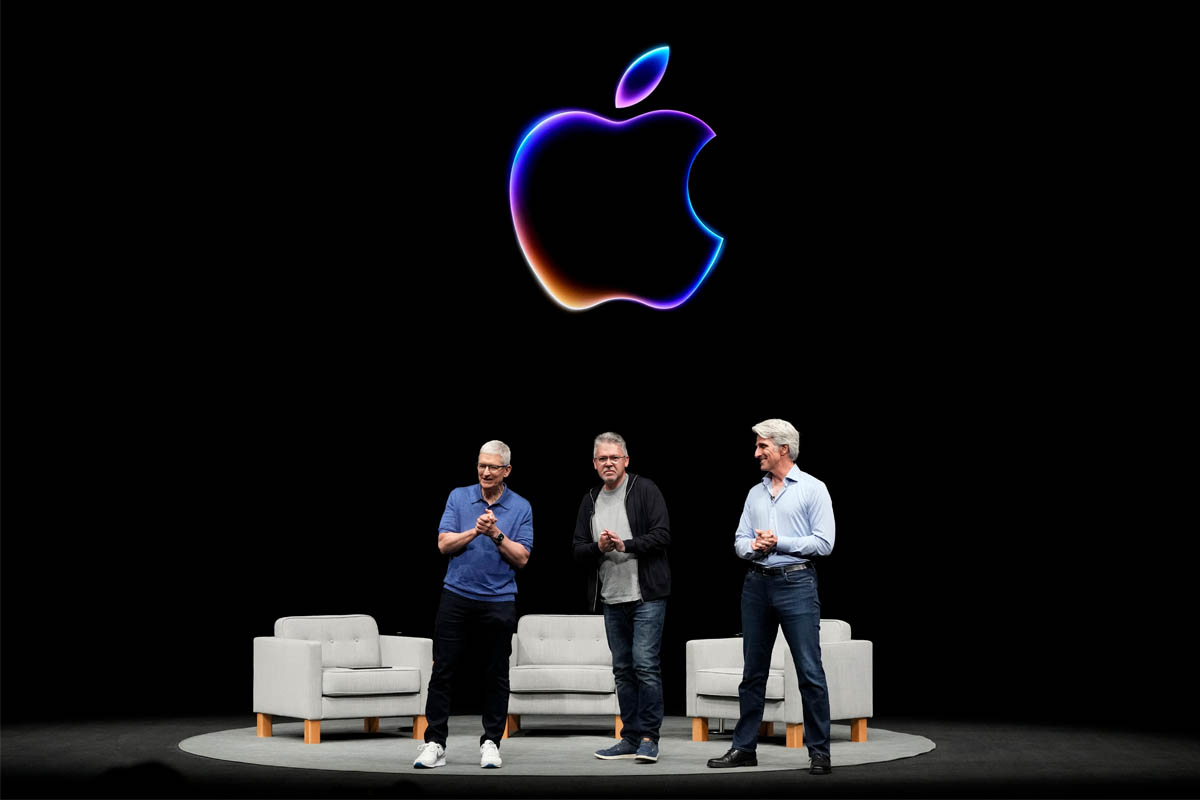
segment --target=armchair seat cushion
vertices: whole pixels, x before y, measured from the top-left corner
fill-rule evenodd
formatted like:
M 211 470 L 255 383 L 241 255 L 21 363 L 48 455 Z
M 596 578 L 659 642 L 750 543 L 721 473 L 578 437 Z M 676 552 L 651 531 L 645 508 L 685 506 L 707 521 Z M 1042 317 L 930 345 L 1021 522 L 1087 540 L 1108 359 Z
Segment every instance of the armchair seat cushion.
M 509 676 L 511 692 L 549 693 L 560 693 L 564 692 L 579 693 L 611 694 L 615 692 L 615 684 L 611 665 L 543 665 L 534 664 L 511 667 Z
M 741 667 L 713 667 L 695 671 L 695 692 L 699 695 L 738 698 L 742 674 Z M 765 696 L 765 700 L 783 700 L 785 696 L 784 691 L 784 671 L 780 669 L 771 669 L 768 674 Z
M 400 694 L 418 694 L 422 688 L 421 673 L 420 669 L 395 667 L 382 667 L 375 669 L 351 669 L 343 667 L 331 667 L 322 669 L 322 695 L 327 696 L 346 696 Z

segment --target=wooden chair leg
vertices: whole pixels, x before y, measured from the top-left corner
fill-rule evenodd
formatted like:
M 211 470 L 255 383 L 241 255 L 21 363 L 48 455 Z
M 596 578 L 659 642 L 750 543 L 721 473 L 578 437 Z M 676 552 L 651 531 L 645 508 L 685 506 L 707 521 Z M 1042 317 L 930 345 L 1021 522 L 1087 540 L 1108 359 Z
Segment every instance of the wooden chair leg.
M 694 717 L 692 720 L 692 741 L 697 742 L 704 742 L 709 741 L 709 723 L 708 718 L 702 717 Z
M 304 720 L 304 740 L 306 744 L 320 744 L 320 720 Z
M 786 723 L 786 728 L 785 743 L 787 748 L 799 748 L 803 747 L 803 725 L 800 723 Z
M 512 722 L 512 715 L 506 716 L 504 729 L 502 733 L 502 740 L 509 738 L 511 722 Z
M 770 737 L 774 735 L 773 723 L 769 722 L 761 722 L 758 734 L 761 737 Z
M 851 741 L 858 743 L 867 741 L 867 718 L 856 718 L 851 721 Z
M 509 714 L 507 717 L 507 724 L 506 729 L 509 734 L 514 733 L 520 730 L 520 715 Z
M 380 718 L 376 717 L 364 718 L 364 732 L 369 733 L 377 733 L 379 729 Z
M 614 737 L 619 740 L 623 737 L 621 737 L 623 726 L 622 719 L 620 715 L 616 715 L 615 718 Z
M 268 714 L 257 713 L 257 736 L 265 738 L 273 736 L 272 720 L 272 716 Z
M 426 730 L 428 726 L 427 719 L 424 715 L 417 715 L 413 717 L 413 739 L 424 740 Z

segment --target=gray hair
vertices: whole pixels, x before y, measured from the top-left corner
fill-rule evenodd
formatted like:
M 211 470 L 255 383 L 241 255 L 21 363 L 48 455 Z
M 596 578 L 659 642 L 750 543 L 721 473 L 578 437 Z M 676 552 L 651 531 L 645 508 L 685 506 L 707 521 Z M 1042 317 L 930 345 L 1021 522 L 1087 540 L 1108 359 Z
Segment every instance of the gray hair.
M 615 432 L 606 432 L 597 436 L 594 441 L 593 450 L 593 458 L 595 458 L 598 450 L 598 446 L 602 443 L 610 443 L 619 445 L 625 457 L 630 456 L 624 438 Z
M 505 466 L 511 465 L 511 451 L 508 445 L 498 440 L 491 440 L 480 447 L 480 454 L 490 454 L 500 456 Z
M 777 447 L 788 446 L 788 455 L 792 461 L 796 460 L 799 447 L 800 434 L 792 424 L 782 419 L 767 419 L 751 428 L 757 435 L 767 439 L 771 439 Z

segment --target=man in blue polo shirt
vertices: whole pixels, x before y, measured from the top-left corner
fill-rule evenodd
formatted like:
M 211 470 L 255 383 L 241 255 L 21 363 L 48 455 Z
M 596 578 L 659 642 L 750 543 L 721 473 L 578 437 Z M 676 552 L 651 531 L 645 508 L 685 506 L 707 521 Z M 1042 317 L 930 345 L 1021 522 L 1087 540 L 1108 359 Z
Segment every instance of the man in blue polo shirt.
M 484 710 L 481 718 L 484 730 L 480 740 L 480 765 L 488 769 L 502 766 L 498 750 L 506 721 L 509 696 L 509 663 L 512 636 L 516 626 L 515 598 L 517 590 L 514 569 L 526 566 L 533 544 L 532 511 L 529 503 L 506 486 L 505 480 L 511 472 L 510 447 L 496 440 L 484 444 L 477 459 L 478 484 L 452 490 L 439 526 L 438 547 L 441 553 L 450 557 L 435 623 L 432 672 L 429 683 L 425 715 L 429 726 L 413 767 L 428 768 L 444 766 L 453 673 L 465 654 L 469 642 L 479 642 L 482 647 Z

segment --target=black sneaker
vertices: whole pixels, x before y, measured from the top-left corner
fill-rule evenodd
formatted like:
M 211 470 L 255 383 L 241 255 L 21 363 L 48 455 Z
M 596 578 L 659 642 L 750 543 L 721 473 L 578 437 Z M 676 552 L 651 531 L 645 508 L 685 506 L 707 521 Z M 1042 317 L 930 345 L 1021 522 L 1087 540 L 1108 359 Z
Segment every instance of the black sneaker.
M 818 754 L 811 757 L 810 774 L 815 775 L 826 775 L 830 774 L 832 769 L 830 756 Z

